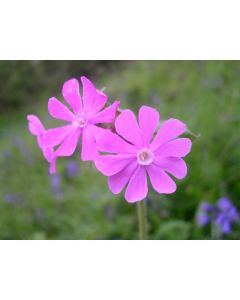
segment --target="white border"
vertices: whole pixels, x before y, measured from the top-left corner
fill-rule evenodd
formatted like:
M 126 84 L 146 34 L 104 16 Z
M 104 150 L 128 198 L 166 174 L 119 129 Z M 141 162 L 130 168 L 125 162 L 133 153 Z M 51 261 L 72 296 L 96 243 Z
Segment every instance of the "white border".
M 239 11 L 240 5 L 238 0 L 224 0 L 204 0 L 200 1 L 184 0 L 180 1 L 176 0 L 160 1 L 162 0 L 134 1 L 124 0 L 120 1 L 104 0 L 100 1 L 92 0 L 84 1 L 78 0 L 60 1 L 34 1 L 26 0 L 18 1 L 8 0 L 1 3 L 0 28 L 1 32 L 0 59 L 240 59 L 240 45 L 239 32 L 240 24 Z
M 102 299 L 106 300 L 139 299 L 167 299 L 199 300 L 206 299 L 238 299 L 239 291 L 239 280 L 238 271 L 240 267 L 239 255 L 240 251 L 240 245 L 238 241 L 156 241 L 67 241 L 50 241 L 46 242 L 36 241 L 13 241 L 0 243 L 0 280 L 1 284 L 0 299 L 8 300 L 17 299 L 31 300 L 54 299 Z

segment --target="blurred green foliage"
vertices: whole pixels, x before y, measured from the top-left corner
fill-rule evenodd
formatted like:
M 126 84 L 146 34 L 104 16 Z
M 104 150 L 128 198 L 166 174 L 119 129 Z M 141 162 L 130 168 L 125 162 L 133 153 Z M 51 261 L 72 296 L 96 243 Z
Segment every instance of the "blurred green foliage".
M 26 103 L 30 98 L 38 85 L 37 75 L 35 71 L 34 66 L 30 61 L 26 62 L 18 61 L 0 61 L 0 111 L 5 112 L 9 108 L 14 108 L 18 107 L 22 104 Z
M 0 100 L 2 113 L 0 119 L 0 238 L 7 239 L 138 239 L 136 207 L 125 202 L 123 195 L 113 196 L 108 189 L 105 178 L 95 170 L 91 163 L 81 163 L 78 151 L 73 158 L 63 158 L 58 161 L 58 177 L 51 178 L 48 174 L 48 167 L 38 148 L 34 137 L 30 135 L 27 129 L 26 114 L 35 112 L 45 121 L 51 119 L 47 114 L 47 100 L 50 96 L 59 95 L 62 82 L 71 77 L 79 77 L 84 73 L 94 80 L 99 88 L 105 86 L 111 101 L 118 98 L 122 103 L 122 108 L 132 108 L 136 113 L 142 104 L 155 106 L 160 112 L 162 120 L 173 117 L 183 120 L 194 134 L 200 134 L 199 138 L 194 141 L 192 151 L 186 159 L 189 171 L 186 179 L 177 182 L 178 188 L 174 195 L 160 195 L 151 190 L 147 199 L 149 236 L 152 239 L 211 239 L 211 228 L 200 229 L 196 226 L 195 217 L 198 206 L 201 201 L 216 202 L 221 196 L 228 195 L 236 206 L 240 209 L 240 153 L 239 149 L 240 115 L 240 88 L 238 76 L 240 72 L 240 62 L 226 61 L 146 61 L 124 62 L 49 62 L 0 62 Z M 69 176 L 67 169 L 69 160 L 74 160 L 80 169 L 76 176 Z M 236 224 L 232 235 L 225 238 L 240 239 L 240 226 Z M 23 104 L 21 108 L 6 112 L 5 107 L 15 107 L 15 103 Z
M 15 109 L 33 102 L 37 101 L 41 90 L 45 89 L 46 93 L 50 92 L 54 93 L 61 88 L 61 82 L 65 80 L 66 77 L 78 77 L 82 74 L 88 75 L 93 73 L 97 76 L 101 76 L 105 71 L 114 69 L 116 65 L 120 65 L 122 62 L 106 61 L 0 61 L 0 112 L 5 112 L 9 110 Z M 48 86 L 48 90 L 46 90 L 46 86 Z

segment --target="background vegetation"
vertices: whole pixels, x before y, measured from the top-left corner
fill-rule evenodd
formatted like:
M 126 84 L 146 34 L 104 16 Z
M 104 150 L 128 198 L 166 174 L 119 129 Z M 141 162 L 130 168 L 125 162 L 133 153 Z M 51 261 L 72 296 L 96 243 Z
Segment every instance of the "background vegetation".
M 239 209 L 240 207 L 240 153 L 239 149 L 240 117 L 240 86 L 239 82 L 240 62 L 226 61 L 138 61 L 131 62 L 104 61 L 0 61 L 0 239 L 134 239 L 138 238 L 136 211 L 136 207 L 125 202 L 123 195 L 115 196 L 109 192 L 105 178 L 94 169 L 91 163 L 81 163 L 78 152 L 74 157 L 58 159 L 58 174 L 53 176 L 48 175 L 48 166 L 37 147 L 35 138 L 28 133 L 26 115 L 32 113 L 39 115 L 49 127 L 52 123 L 47 113 L 47 99 L 54 95 L 59 96 L 63 81 L 72 77 L 79 77 L 84 74 L 94 81 L 99 88 L 105 87 L 111 101 L 118 98 L 122 103 L 122 108 L 130 107 L 137 112 L 139 107 L 144 104 L 155 106 L 160 112 L 162 120 L 172 117 L 179 118 L 188 124 L 189 130 L 201 136 L 194 141 L 192 152 L 186 159 L 189 169 L 187 179 L 178 182 L 177 192 L 171 196 L 159 195 L 151 191 L 147 200 L 149 227 L 149 235 L 151 239 L 211 239 L 211 231 L 209 227 L 203 229 L 198 227 L 195 220 L 199 203 L 204 200 L 214 204 L 221 197 L 227 195 Z M 236 224 L 230 236 L 222 238 L 240 239 L 240 226 Z

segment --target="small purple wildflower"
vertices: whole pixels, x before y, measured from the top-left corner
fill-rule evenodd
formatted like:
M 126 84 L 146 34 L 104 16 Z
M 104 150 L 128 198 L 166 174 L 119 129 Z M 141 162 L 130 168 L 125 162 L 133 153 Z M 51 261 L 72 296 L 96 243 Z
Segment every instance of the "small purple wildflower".
M 202 202 L 200 205 L 200 210 L 206 213 L 209 212 L 213 211 L 214 208 L 213 205 L 210 204 L 206 202 Z
M 239 215 L 236 208 L 232 203 L 227 197 L 225 197 L 220 199 L 219 200 L 217 203 L 218 215 L 215 221 L 216 224 L 218 224 L 223 234 L 230 234 L 231 232 L 231 224 L 239 220 Z
M 56 173 L 51 175 L 51 185 L 53 194 L 57 197 L 55 198 L 60 198 L 62 197 L 61 182 L 61 176 L 58 174 Z
M 199 207 L 199 214 L 197 216 L 197 222 L 200 228 L 210 223 L 211 220 L 210 215 L 214 210 L 214 207 L 210 204 L 206 202 L 202 202 Z
M 79 166 L 76 161 L 72 160 L 71 160 L 67 163 L 66 170 L 65 168 L 67 176 L 69 177 L 73 177 L 77 175 L 79 171 Z
M 11 156 L 11 152 L 8 150 L 4 150 L 2 153 L 3 158 L 6 160 L 8 160 Z
M 210 223 L 211 219 L 210 218 L 207 214 L 203 213 L 199 213 L 197 216 L 197 222 L 200 228 L 201 227 L 202 227 Z
M 232 224 L 240 220 L 238 211 L 229 198 L 225 197 L 220 199 L 219 199 L 217 203 L 214 205 L 210 204 L 206 202 L 202 202 L 199 207 L 199 212 L 197 216 L 196 220 L 199 226 L 199 227 L 203 227 L 210 223 L 212 223 L 218 226 L 220 232 L 227 235 L 231 233 L 232 229 Z
M 109 219 L 112 219 L 114 215 L 114 213 L 113 208 L 109 205 L 106 204 L 103 209 L 104 211 L 105 216 Z
M 22 201 L 22 197 L 18 194 L 13 193 L 9 193 L 4 196 L 4 201 L 7 203 L 11 204 L 20 203 Z

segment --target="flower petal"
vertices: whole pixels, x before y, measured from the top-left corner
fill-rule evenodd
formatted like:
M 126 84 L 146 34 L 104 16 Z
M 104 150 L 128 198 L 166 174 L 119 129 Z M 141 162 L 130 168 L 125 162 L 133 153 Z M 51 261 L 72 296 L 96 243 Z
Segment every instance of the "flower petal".
M 111 123 L 114 121 L 118 107 L 119 107 L 120 103 L 119 101 L 115 101 L 114 103 L 100 112 L 93 116 L 90 120 L 91 123 L 94 124 L 107 123 Z
M 117 194 L 121 192 L 125 186 L 129 181 L 134 172 L 137 168 L 138 166 L 136 162 L 135 161 L 130 163 L 129 163 L 123 170 L 116 174 L 109 177 L 108 180 L 108 184 L 109 188 L 113 194 Z
M 72 130 L 72 132 L 65 138 L 63 142 L 56 151 L 55 154 L 56 158 L 58 156 L 71 156 L 74 152 L 76 149 L 79 139 L 81 133 L 81 129 L 79 128 L 75 128 L 77 129 Z
M 222 224 L 221 228 L 223 233 L 226 234 L 230 234 L 231 232 L 231 224 L 229 220 L 227 219 L 225 219 Z
M 89 126 L 88 126 L 83 129 L 82 138 L 82 146 L 81 159 L 84 161 L 94 160 L 97 157 L 98 153 L 96 149 L 96 141 L 93 135 Z
M 157 127 L 159 122 L 159 114 L 157 110 L 153 108 L 146 106 L 142 106 L 139 111 L 139 124 L 140 128 L 144 141 L 145 146 L 148 147 L 150 142 Z
M 47 146 L 45 147 L 54 147 L 60 144 L 71 132 L 71 131 L 75 129 L 75 127 L 70 124 L 71 125 L 61 126 L 63 127 L 54 128 L 46 130 L 42 138 L 43 143 Z
M 89 110 L 91 113 L 91 111 L 94 106 L 95 101 L 97 96 L 97 93 L 96 88 L 92 82 L 84 76 L 81 77 L 81 78 L 83 89 L 83 106 L 85 110 Z
M 98 156 L 95 160 L 95 165 L 98 170 L 104 175 L 107 176 L 111 176 L 119 172 L 125 168 L 128 164 L 136 160 L 135 156 L 129 155 L 119 154 L 121 155 L 112 155 Z
M 29 121 L 28 126 L 29 130 L 31 134 L 36 135 L 42 134 L 44 131 L 45 130 L 43 125 L 38 117 L 34 115 L 28 115 L 27 117 L 28 123 Z
M 98 112 L 104 107 L 106 103 L 108 98 L 107 95 L 102 92 L 103 91 L 96 90 L 96 93 L 95 100 L 91 108 L 91 110 L 92 114 L 96 114 Z
M 54 118 L 61 120 L 69 121 L 71 122 L 75 117 L 73 113 L 63 104 L 57 99 L 54 97 L 53 97 L 49 99 L 48 104 L 48 111 L 50 115 Z
M 180 138 L 175 140 L 174 140 L 167 143 L 161 146 L 155 151 L 155 155 L 158 156 L 165 156 L 170 157 L 168 156 L 177 157 L 183 157 L 187 155 L 190 152 L 192 144 L 191 140 L 187 138 Z
M 210 218 L 207 214 L 201 212 L 201 213 L 197 215 L 196 220 L 199 226 L 202 227 L 210 223 L 211 219 Z
M 49 163 L 49 172 L 50 174 L 54 174 L 56 171 L 56 160 L 55 155 L 53 149 L 54 148 L 42 148 L 42 152 L 44 157 Z
M 110 129 L 106 129 L 98 126 L 97 125 L 89 124 L 87 125 L 88 129 L 94 137 L 95 141 L 100 140 L 102 136 L 106 134 L 108 132 L 110 132 Z
M 169 119 L 163 123 L 156 136 L 151 144 L 151 149 L 154 150 L 155 150 L 163 144 L 169 141 L 174 139 L 185 132 L 187 129 L 186 125 L 184 123 L 177 119 Z
M 49 162 L 53 160 L 54 155 L 54 151 L 53 148 L 45 147 L 43 147 L 42 150 L 43 155 L 45 159 Z
M 45 146 L 43 139 L 44 133 L 37 135 L 37 141 L 38 145 L 42 150 Z
M 136 153 L 137 151 L 136 147 L 128 143 L 118 135 L 106 130 L 106 132 L 98 139 L 97 140 L 97 149 L 100 151 L 110 153 Z
M 187 174 L 187 166 L 184 160 L 180 158 L 176 157 L 155 157 L 154 162 L 156 164 L 164 170 L 166 171 L 178 179 L 183 179 Z
M 148 166 L 147 171 L 150 178 L 151 183 L 153 187 L 158 193 L 169 194 L 174 193 L 176 190 L 176 185 L 174 181 L 158 166 L 154 164 L 152 164 Z
M 62 94 L 64 98 L 69 104 L 70 106 L 73 110 L 75 114 L 78 114 L 81 109 L 82 105 L 81 94 L 80 96 L 79 87 L 79 83 L 77 79 L 70 79 L 63 84 L 62 90 Z
M 125 194 L 125 200 L 126 198 L 127 202 L 132 203 L 142 200 L 145 198 L 146 198 L 148 192 L 147 179 L 146 172 L 146 168 L 142 166 L 138 166 L 131 178 L 128 184 Z
M 54 159 L 50 162 L 49 167 L 49 174 L 55 174 L 56 172 L 56 159 Z
M 133 112 L 130 110 L 126 109 L 118 116 L 115 123 L 115 127 L 118 134 L 122 136 L 125 139 L 134 145 L 140 147 L 144 144 L 143 143 L 140 130 L 135 116 Z

